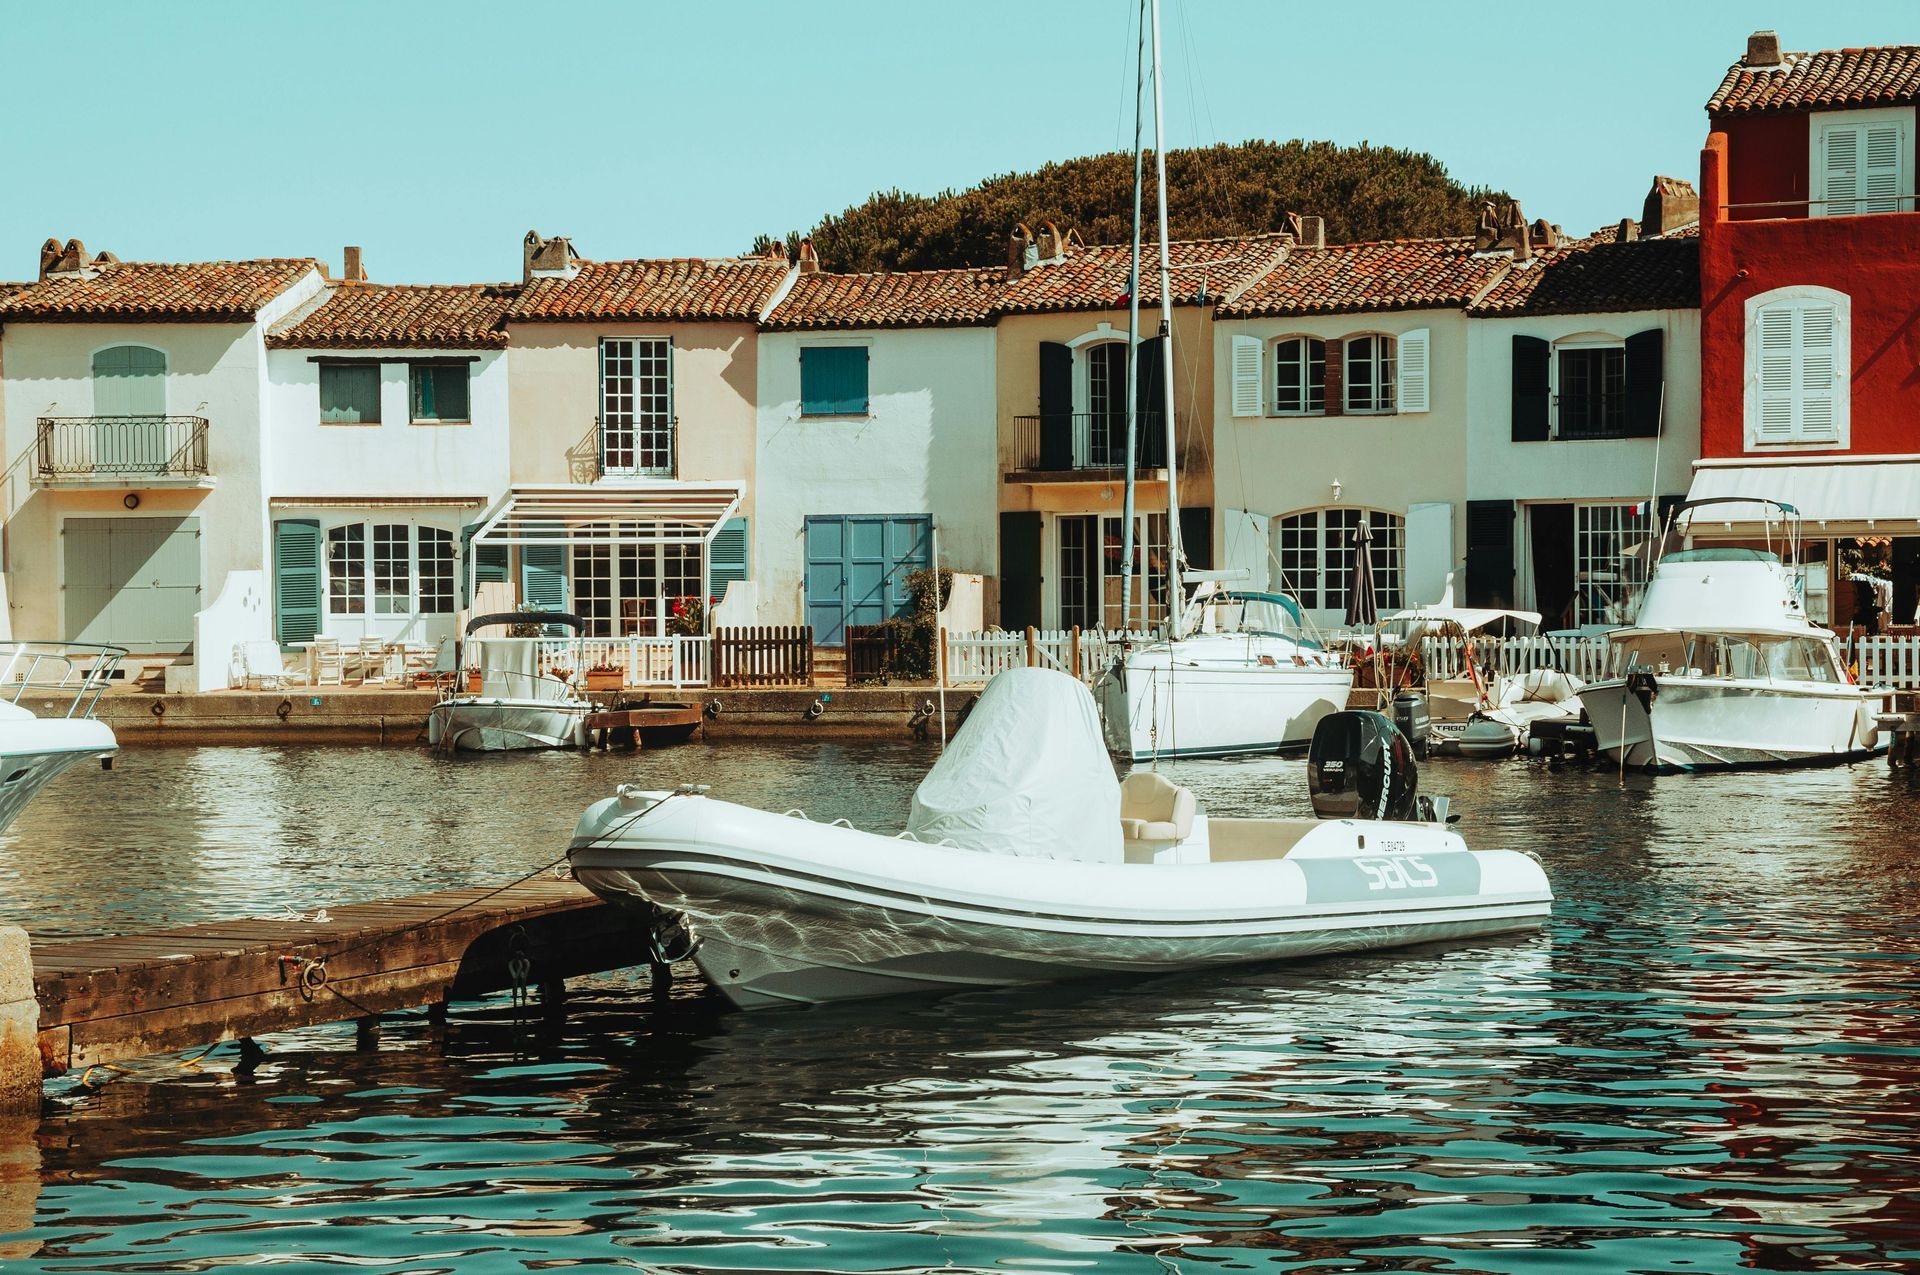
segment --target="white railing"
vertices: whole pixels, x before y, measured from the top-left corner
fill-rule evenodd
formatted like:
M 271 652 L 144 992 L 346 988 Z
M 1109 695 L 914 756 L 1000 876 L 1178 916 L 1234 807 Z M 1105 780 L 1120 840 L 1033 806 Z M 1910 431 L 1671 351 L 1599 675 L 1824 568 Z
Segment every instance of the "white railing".
M 1074 675 L 1090 683 L 1112 664 L 1124 642 L 1151 641 L 1151 635 L 1140 633 L 1127 634 L 1075 629 L 1046 631 L 1030 628 L 1022 633 L 997 630 L 977 632 L 949 632 L 944 635 L 945 682 L 952 687 L 982 684 L 1006 669 L 1031 666 L 1046 667 Z
M 705 636 L 677 636 L 657 637 L 632 635 L 624 637 L 594 637 L 542 639 L 539 666 L 550 673 L 564 670 L 573 686 L 586 686 L 588 670 L 611 667 L 620 671 L 623 687 L 633 688 L 706 686 L 710 681 L 710 639 Z
M 1554 668 L 1588 681 L 1612 675 L 1613 646 L 1602 637 L 1552 637 L 1537 635 L 1528 637 L 1478 638 L 1473 641 L 1474 654 L 1483 667 L 1490 665 L 1499 675 L 1519 675 L 1538 668 Z M 1421 644 L 1421 659 L 1428 680 L 1454 679 L 1466 676 L 1465 641 L 1458 637 L 1428 637 Z
M 1862 686 L 1887 687 L 1904 690 L 1920 689 L 1920 638 L 1912 635 L 1864 635 L 1840 639 L 1842 657 L 1857 665 L 1857 680 Z

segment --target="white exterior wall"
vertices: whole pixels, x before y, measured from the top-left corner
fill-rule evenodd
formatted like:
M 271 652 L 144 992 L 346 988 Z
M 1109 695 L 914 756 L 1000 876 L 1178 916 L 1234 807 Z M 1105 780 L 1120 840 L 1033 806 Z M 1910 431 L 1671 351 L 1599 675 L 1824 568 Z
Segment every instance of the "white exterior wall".
M 1685 494 L 1700 447 L 1699 313 L 1689 309 L 1471 320 L 1468 324 L 1469 441 L 1467 494 L 1469 499 L 1570 499 Z M 1573 338 L 1623 338 L 1656 327 L 1666 332 L 1663 363 L 1666 384 L 1662 438 L 1514 442 L 1511 437 L 1512 337 L 1525 335 L 1557 343 Z M 1551 358 L 1550 373 L 1557 393 L 1558 358 Z M 1658 450 L 1658 480 L 1653 469 Z
M 489 502 L 504 493 L 509 481 L 508 364 L 504 350 L 374 350 L 364 351 L 275 349 L 268 353 L 268 416 L 271 445 L 268 498 L 331 496 L 372 497 L 474 497 Z M 370 425 L 321 424 L 318 359 L 351 360 L 358 353 L 369 359 L 407 358 L 478 359 L 469 365 L 470 422 L 457 424 L 411 423 L 409 367 L 405 362 L 381 363 L 381 423 Z
M 804 518 L 810 514 L 932 514 L 942 565 L 954 571 L 996 576 L 998 497 L 995 356 L 995 332 L 989 327 L 760 333 L 751 574 L 759 584 L 760 623 L 803 624 Z M 859 345 L 869 349 L 869 417 L 800 417 L 800 349 L 807 345 Z
M 319 291 L 321 279 L 312 271 L 263 309 L 255 322 L 246 324 L 155 322 L 9 322 L 3 333 L 5 451 L 9 470 L 4 492 L 7 590 L 13 633 L 23 639 L 64 637 L 62 524 L 68 516 L 198 517 L 201 531 L 201 607 L 213 604 L 230 572 L 260 571 L 267 565 L 266 504 L 263 495 L 263 402 L 266 377 L 265 329 Z M 206 417 L 210 487 L 141 486 L 138 479 L 94 490 L 34 490 L 29 455 L 40 416 L 83 417 L 94 414 L 93 353 L 117 345 L 143 345 L 166 353 L 166 414 Z M 129 511 L 124 502 L 130 492 L 139 495 L 139 508 Z
M 1345 507 L 1388 512 L 1404 519 L 1415 505 L 1444 505 L 1452 508 L 1450 544 L 1415 543 L 1419 526 L 1409 525 L 1405 559 L 1407 604 L 1435 601 L 1439 582 L 1464 559 L 1468 428 L 1468 321 L 1458 308 L 1253 319 L 1217 319 L 1214 325 L 1214 489 L 1216 557 L 1224 566 L 1244 562 L 1259 549 L 1247 543 L 1248 529 L 1229 520 L 1228 510 L 1248 511 L 1271 519 L 1267 562 L 1275 589 L 1282 588 L 1278 568 L 1278 519 L 1308 510 Z M 1379 415 L 1274 416 L 1274 341 L 1290 335 L 1330 340 L 1376 334 L 1399 335 L 1421 329 L 1429 331 L 1429 407 L 1426 412 Z M 1232 357 L 1234 336 L 1252 336 L 1261 340 L 1261 415 L 1233 417 Z M 1338 624 L 1337 609 L 1313 608 L 1316 620 Z

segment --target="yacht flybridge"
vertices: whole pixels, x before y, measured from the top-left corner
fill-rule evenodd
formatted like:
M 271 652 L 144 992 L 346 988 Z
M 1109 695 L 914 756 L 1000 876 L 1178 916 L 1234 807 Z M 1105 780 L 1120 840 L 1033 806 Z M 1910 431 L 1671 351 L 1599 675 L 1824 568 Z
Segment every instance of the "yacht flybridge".
M 99 698 L 126 651 L 120 647 L 22 641 L 0 643 L 0 685 L 10 692 L 0 702 L 0 831 L 4 831 L 38 792 L 56 776 L 83 759 L 113 755 L 119 745 L 111 728 L 92 717 Z M 19 702 L 29 695 L 54 704 L 54 712 L 39 716 Z
M 1701 547 L 1664 552 L 1653 569 L 1636 622 L 1609 635 L 1618 676 L 1584 686 L 1579 694 L 1602 754 L 1620 765 L 1656 771 L 1686 771 L 1743 766 L 1830 764 L 1860 759 L 1880 746 L 1876 709 L 1891 692 L 1860 687 L 1848 675 L 1833 633 L 1807 619 L 1794 583 L 1792 563 L 1800 561 L 1798 510 L 1778 502 L 1741 499 L 1734 503 L 1767 506 L 1770 543 L 1777 527 L 1780 553 L 1750 546 Z M 1662 545 L 1676 544 L 1699 506 L 1730 503 L 1728 497 L 1686 503 L 1673 510 Z
M 665 959 L 688 952 L 714 986 L 742 1008 L 1181 970 L 1460 939 L 1538 928 L 1553 898 L 1541 864 L 1523 852 L 1469 850 L 1429 799 L 1418 797 L 1411 748 L 1384 716 L 1342 712 L 1322 722 L 1308 766 L 1319 820 L 1212 819 L 1187 790 L 1150 771 L 1115 780 L 1090 694 L 1078 680 L 1052 670 L 1019 667 L 996 676 L 916 793 L 905 829 L 893 835 L 762 811 L 705 796 L 705 790 L 648 791 L 627 785 L 580 817 L 568 853 L 574 876 L 601 897 L 628 908 Z

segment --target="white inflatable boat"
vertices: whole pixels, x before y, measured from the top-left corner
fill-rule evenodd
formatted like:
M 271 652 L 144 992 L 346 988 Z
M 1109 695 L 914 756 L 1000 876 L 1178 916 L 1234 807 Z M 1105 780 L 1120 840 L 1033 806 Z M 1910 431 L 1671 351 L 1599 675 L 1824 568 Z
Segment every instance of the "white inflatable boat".
M 1553 897 L 1542 868 L 1530 854 L 1471 850 L 1441 823 L 1419 821 L 1411 749 L 1379 714 L 1340 713 L 1324 722 L 1310 767 L 1317 794 L 1331 809 L 1401 818 L 1209 819 L 1189 792 L 1148 771 L 1115 781 L 1091 696 L 1076 679 L 1042 669 L 1014 669 L 995 678 L 916 795 L 906 829 L 894 836 L 752 809 L 692 792 L 647 792 L 628 785 L 580 818 L 569 854 L 575 877 L 602 897 L 636 909 L 636 923 L 658 934 L 686 928 L 702 973 L 741 1008 L 1049 981 L 1116 973 L 1143 974 L 1474 937 L 1539 927 Z

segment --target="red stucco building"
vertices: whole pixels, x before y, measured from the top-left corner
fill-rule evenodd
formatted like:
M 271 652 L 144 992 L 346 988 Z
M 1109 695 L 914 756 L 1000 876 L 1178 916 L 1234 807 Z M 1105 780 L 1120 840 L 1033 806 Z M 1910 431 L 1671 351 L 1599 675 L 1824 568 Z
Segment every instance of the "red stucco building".
M 1896 618 L 1912 617 L 1920 569 L 1920 214 L 1915 201 L 1916 102 L 1920 102 L 1920 45 L 1783 54 L 1772 32 L 1759 32 L 1707 104 L 1711 124 L 1701 171 L 1701 454 L 1691 496 L 1763 496 L 1791 503 L 1803 513 L 1809 563 L 1832 563 L 1836 541 L 1860 537 L 1893 538 Z M 1751 539 L 1759 525 L 1731 505 L 1734 519 L 1695 529 L 1701 538 Z M 1826 567 L 1810 572 L 1810 607 L 1826 592 Z M 1849 620 L 1843 593 L 1830 618 Z

